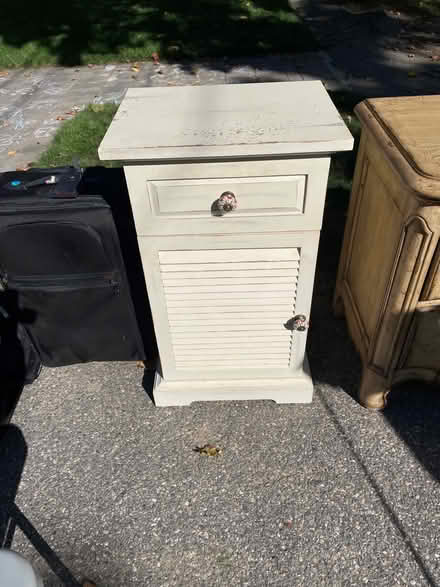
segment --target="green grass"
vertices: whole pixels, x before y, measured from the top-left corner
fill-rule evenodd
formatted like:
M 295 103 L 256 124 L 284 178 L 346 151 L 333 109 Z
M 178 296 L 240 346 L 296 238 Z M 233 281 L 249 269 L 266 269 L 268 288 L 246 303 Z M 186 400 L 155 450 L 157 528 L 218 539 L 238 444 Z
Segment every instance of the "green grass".
M 316 49 L 317 45 L 311 34 L 285 0 L 97 0 L 93 2 L 42 0 L 34 3 L 9 2 L 2 4 L 0 26 L 0 67 L 37 66 L 50 64 L 73 65 L 92 63 L 125 62 L 148 59 L 155 50 L 164 58 L 181 59 L 196 59 L 214 56 L 228 57 L 276 53 L 286 53 Z
M 46 167 L 72 164 L 73 159 L 78 159 L 82 167 L 101 165 L 97 151 L 99 145 L 117 109 L 117 105 L 111 104 L 103 105 L 90 105 L 84 110 L 80 112 L 71 120 L 66 121 L 57 132 L 48 148 L 39 159 L 37 165 Z M 107 167 L 113 167 L 120 166 L 119 162 L 108 162 Z

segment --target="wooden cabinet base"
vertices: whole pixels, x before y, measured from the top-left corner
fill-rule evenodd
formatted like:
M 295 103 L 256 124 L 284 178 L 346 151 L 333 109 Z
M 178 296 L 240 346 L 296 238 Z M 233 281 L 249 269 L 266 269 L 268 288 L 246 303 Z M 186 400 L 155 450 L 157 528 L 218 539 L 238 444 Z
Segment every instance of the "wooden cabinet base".
M 198 380 L 182 381 L 175 381 L 165 380 L 156 372 L 153 392 L 156 406 L 166 406 L 187 405 L 197 401 L 253 400 L 271 400 L 281 404 L 306 403 L 312 402 L 313 394 L 313 383 L 310 373 L 307 357 L 304 362 L 304 369 L 299 370 L 294 376 L 280 379 L 246 379 L 202 381 Z

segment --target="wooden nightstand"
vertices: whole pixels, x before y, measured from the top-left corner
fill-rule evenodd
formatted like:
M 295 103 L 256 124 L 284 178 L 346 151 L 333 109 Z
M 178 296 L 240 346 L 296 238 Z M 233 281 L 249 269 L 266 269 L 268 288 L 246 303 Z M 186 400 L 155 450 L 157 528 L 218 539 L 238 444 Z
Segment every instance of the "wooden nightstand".
M 123 160 L 160 354 L 154 394 L 157 405 L 187 404 L 194 400 L 271 399 L 281 402 L 311 402 L 313 385 L 304 355 L 316 260 L 331 152 L 352 149 L 353 139 L 320 81 L 194 87 L 129 89 L 101 145 L 100 158 Z
M 366 407 L 379 408 L 384 406 L 387 393 L 395 382 L 416 378 L 439 384 L 440 377 L 440 95 L 365 100 L 355 110 L 362 124 L 362 132 L 334 300 L 335 311 L 339 314 L 345 313 L 351 335 L 361 355 L 364 367 L 359 397 Z

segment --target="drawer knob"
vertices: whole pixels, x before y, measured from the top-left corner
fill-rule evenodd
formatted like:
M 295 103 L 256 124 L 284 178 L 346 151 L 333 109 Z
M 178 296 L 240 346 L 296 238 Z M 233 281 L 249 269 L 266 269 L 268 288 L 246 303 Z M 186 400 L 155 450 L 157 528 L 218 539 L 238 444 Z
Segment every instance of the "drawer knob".
M 224 191 L 220 196 L 215 202 L 213 207 L 214 209 L 213 211 L 217 213 L 217 215 L 222 215 L 229 212 L 233 211 L 237 208 L 238 204 L 236 197 L 234 193 L 230 191 Z

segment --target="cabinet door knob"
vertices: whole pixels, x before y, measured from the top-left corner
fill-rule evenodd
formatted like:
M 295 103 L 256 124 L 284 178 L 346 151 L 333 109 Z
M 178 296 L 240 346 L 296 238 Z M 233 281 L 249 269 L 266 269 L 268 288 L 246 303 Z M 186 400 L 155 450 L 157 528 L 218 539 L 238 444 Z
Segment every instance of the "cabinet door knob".
M 220 196 L 215 203 L 215 208 L 217 212 L 221 215 L 232 211 L 237 208 L 238 204 L 236 197 L 234 193 L 230 191 L 224 191 Z
M 293 330 L 304 331 L 308 328 L 309 324 L 307 319 L 305 315 L 295 315 L 293 319 Z
M 296 330 L 301 332 L 307 330 L 309 326 L 309 322 L 305 315 L 299 314 L 301 315 L 296 315 L 292 318 L 287 321 L 284 325 L 285 328 L 292 331 Z

